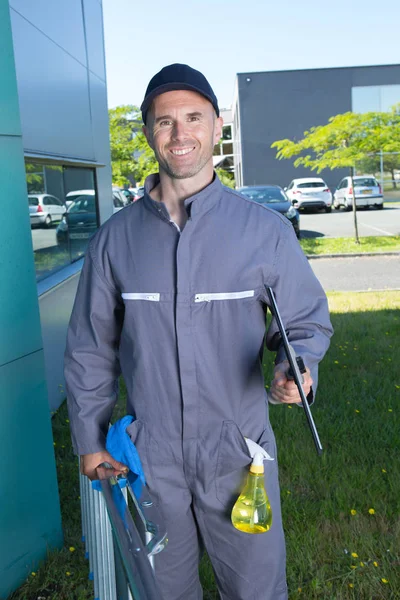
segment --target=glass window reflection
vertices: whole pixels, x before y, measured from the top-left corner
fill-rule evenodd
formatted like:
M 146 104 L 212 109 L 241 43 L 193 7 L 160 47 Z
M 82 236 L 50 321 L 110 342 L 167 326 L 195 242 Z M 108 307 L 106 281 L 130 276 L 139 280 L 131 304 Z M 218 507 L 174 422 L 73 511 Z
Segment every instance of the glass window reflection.
M 38 281 L 83 256 L 90 238 L 98 227 L 98 217 L 97 200 L 95 184 L 95 174 L 93 169 L 65 167 L 59 165 L 41 164 L 33 162 L 26 162 L 26 174 L 28 193 L 28 207 L 30 216 L 33 247 L 35 260 L 36 276 Z

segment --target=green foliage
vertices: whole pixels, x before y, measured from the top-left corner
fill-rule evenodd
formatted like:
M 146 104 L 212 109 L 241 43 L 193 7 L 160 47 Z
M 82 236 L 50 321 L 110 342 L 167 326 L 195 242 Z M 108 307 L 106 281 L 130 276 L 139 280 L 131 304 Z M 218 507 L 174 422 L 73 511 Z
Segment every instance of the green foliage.
M 361 161 L 366 159 L 370 153 L 385 152 L 400 152 L 400 104 L 388 112 L 372 112 L 361 114 L 349 112 L 331 117 L 326 125 L 312 127 L 309 131 L 305 131 L 303 139 L 296 141 L 285 139 L 274 142 L 271 147 L 277 149 L 277 159 L 288 159 L 298 156 L 294 162 L 295 167 L 302 165 L 319 173 L 323 170 L 349 167 L 353 167 Z
M 360 238 L 360 244 L 356 244 L 352 238 L 304 238 L 300 240 L 300 244 L 305 254 L 310 255 L 335 254 L 347 254 L 369 252 L 400 252 L 400 236 L 366 236 Z
M 147 175 L 158 171 L 158 165 L 153 152 L 148 145 L 142 130 L 142 120 L 139 108 L 133 105 L 122 105 L 109 110 L 110 143 L 111 153 L 112 173 L 113 183 L 120 186 L 129 183 L 132 176 L 138 184 L 142 184 Z
M 380 173 L 381 165 L 381 158 L 380 154 L 372 154 L 361 160 L 356 166 L 357 172 L 361 174 L 376 174 Z M 383 157 L 383 172 L 391 172 L 392 186 L 393 189 L 397 189 L 394 171 L 400 169 L 400 154 L 385 154 Z
M 220 168 L 215 169 L 215 170 L 220 180 L 223 185 L 230 188 L 235 189 L 235 179 L 234 174 L 230 172 Z

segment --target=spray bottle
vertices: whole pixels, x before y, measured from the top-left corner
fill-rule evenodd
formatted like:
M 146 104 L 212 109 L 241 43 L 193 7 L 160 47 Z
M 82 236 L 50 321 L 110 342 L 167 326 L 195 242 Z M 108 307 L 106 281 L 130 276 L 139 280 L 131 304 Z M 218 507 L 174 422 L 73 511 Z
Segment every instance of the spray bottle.
M 250 454 L 253 459 L 245 486 L 242 491 L 232 510 L 231 517 L 233 526 L 244 533 L 255 534 L 267 532 L 270 528 L 272 523 L 272 513 L 270 503 L 265 489 L 264 480 L 264 460 L 274 460 L 263 448 L 251 440 L 245 438 Z

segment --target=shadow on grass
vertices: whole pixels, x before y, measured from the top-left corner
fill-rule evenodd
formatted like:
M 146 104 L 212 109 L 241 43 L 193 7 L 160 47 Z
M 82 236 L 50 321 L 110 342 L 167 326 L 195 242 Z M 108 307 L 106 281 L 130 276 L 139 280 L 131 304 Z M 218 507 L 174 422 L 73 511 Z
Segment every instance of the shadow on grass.
M 399 555 L 400 527 L 398 517 L 400 510 L 400 463 L 398 459 L 400 378 L 398 368 L 400 360 L 400 293 L 391 292 L 371 295 L 331 294 L 330 299 L 335 336 L 320 369 L 320 383 L 313 414 L 324 449 L 323 457 L 317 457 L 303 411 L 296 407 L 272 406 L 269 412 L 278 443 L 283 517 L 288 551 L 287 574 L 291 600 L 300 598 L 334 600 L 382 600 L 399 598 L 400 582 Z M 9 600 L 88 600 L 93 598 L 92 584 L 88 580 L 88 567 L 81 540 L 77 462 L 71 451 L 66 409 L 64 404 L 53 419 L 53 426 L 65 539 L 64 550 L 54 553 Z M 205 600 L 217 600 L 218 596 L 210 563 L 204 556 L 201 572 Z M 273 356 L 266 353 L 264 361 L 266 383 L 271 380 Z M 121 385 L 121 397 L 113 418 L 124 415 L 125 386 Z

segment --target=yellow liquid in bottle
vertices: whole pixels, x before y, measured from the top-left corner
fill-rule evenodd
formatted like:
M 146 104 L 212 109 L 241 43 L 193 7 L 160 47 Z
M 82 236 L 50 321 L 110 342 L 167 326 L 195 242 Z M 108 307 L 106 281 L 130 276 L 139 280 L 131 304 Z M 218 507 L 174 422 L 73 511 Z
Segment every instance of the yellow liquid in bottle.
M 233 526 L 244 533 L 254 534 L 265 533 L 270 529 L 272 522 L 272 513 L 270 504 L 264 486 L 264 475 L 250 472 L 247 479 L 246 485 L 235 504 L 232 511 L 231 518 Z

